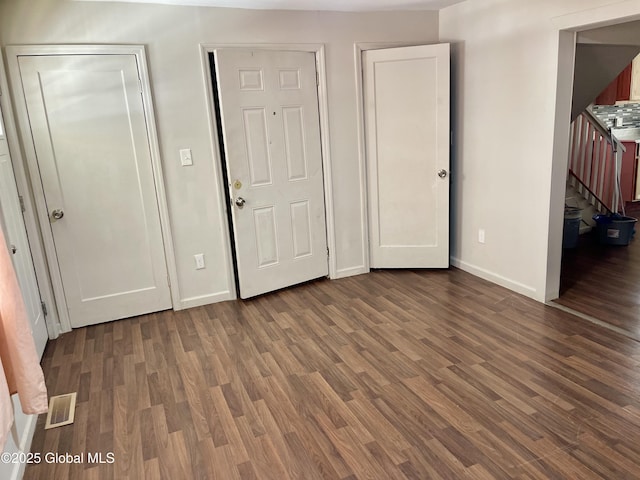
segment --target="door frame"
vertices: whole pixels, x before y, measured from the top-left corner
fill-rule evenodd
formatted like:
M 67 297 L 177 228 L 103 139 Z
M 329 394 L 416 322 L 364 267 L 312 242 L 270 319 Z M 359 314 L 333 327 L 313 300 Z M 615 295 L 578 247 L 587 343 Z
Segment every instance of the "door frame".
M 329 279 L 337 278 L 337 265 L 334 209 L 333 202 L 333 189 L 330 153 L 328 101 L 324 44 L 250 44 L 202 43 L 200 47 L 202 72 L 207 101 L 207 113 L 209 120 L 210 142 L 220 203 L 226 211 L 225 219 L 229 216 L 226 210 L 226 198 L 229 194 L 229 186 L 224 184 L 221 160 L 220 141 L 215 111 L 215 107 L 209 55 L 218 49 L 226 48 L 287 51 L 298 51 L 314 53 L 318 78 L 317 92 L 318 96 L 321 150 L 322 162 L 326 229 L 328 252 Z M 236 285 L 236 273 L 233 260 L 230 226 L 228 221 L 222 220 L 221 224 L 224 234 L 225 249 L 227 253 L 227 270 L 229 274 L 229 285 Z M 234 292 L 234 298 L 237 298 L 237 292 Z
M 156 197 L 159 213 L 164 253 L 172 302 L 172 306 L 180 305 L 180 299 L 177 278 L 177 271 L 168 211 L 160 153 L 145 50 L 144 45 L 30 45 L 28 46 L 10 46 L 6 47 L 8 67 L 18 124 L 26 159 L 27 170 L 25 174 L 27 186 L 32 193 L 35 201 L 36 220 L 38 224 L 38 236 L 44 248 L 44 252 L 46 273 L 40 272 L 40 276 L 47 275 L 53 290 L 59 323 L 59 333 L 68 332 L 72 329 L 54 243 L 42 183 L 29 121 L 24 90 L 22 85 L 18 60 L 18 56 L 83 55 L 135 55 L 141 82 L 144 114 L 145 114 Z
M 0 226 L 5 233 L 4 237 L 8 244 L 15 249 L 11 259 L 14 265 L 31 326 L 37 350 L 41 359 L 46 341 L 43 347 L 40 342 L 43 338 L 42 332 L 37 324 L 41 322 L 45 329 L 47 340 L 52 335 L 49 324 L 46 320 L 45 310 L 38 286 L 30 243 L 26 231 L 25 220 L 17 187 L 12 158 L 5 127 L 5 131 L 0 135 L 0 139 L 6 143 L 8 160 L 3 161 L 0 155 L 0 171 Z M 0 129 L 3 125 L 3 109 L 0 104 Z M 1 244 L 0 248 L 5 248 Z
M 9 86 L 1 53 L 0 56 L 0 102 L 4 119 L 5 133 L 11 155 L 11 161 L 14 172 L 18 193 L 22 198 L 25 208 L 23 216 L 41 300 L 49 308 L 45 320 L 50 339 L 55 339 L 62 333 L 58 317 L 55 298 L 48 272 L 46 258 L 43 247 L 33 199 L 24 166 L 24 160 L 13 110 L 13 103 L 9 93 Z
M 363 274 L 370 272 L 370 259 L 371 255 L 370 248 L 369 217 L 368 180 L 368 163 L 366 147 L 365 120 L 364 72 L 363 52 L 369 50 L 428 45 L 433 45 L 441 42 L 432 43 L 412 42 L 360 42 L 354 44 L 354 57 L 356 76 L 357 120 L 359 177 L 361 196 L 361 216 L 363 263 L 361 269 Z M 451 253 L 449 253 L 450 258 L 449 261 L 451 265 Z
M 569 128 L 571 121 L 571 107 L 574 76 L 574 66 L 577 32 L 591 28 L 610 26 L 640 19 L 640 12 L 636 2 L 627 0 L 616 3 L 552 18 L 551 21 L 558 37 L 558 66 L 556 76 L 556 93 L 551 171 L 549 187 L 549 199 L 546 249 L 547 253 L 546 276 L 544 283 L 543 302 L 549 303 L 558 298 L 560 293 L 563 223 L 563 209 L 564 205 L 569 152 Z

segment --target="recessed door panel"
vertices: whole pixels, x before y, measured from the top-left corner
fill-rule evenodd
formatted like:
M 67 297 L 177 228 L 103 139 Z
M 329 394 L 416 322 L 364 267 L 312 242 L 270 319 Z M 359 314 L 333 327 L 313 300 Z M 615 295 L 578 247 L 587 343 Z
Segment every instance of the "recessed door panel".
M 280 70 L 279 74 L 280 84 L 280 88 L 283 90 L 301 89 L 300 80 L 300 73 L 298 69 L 290 69 L 288 70 Z
M 308 201 L 302 201 L 291 204 L 290 208 L 293 240 L 294 258 L 300 258 L 312 254 L 312 235 Z
M 307 162 L 305 149 L 304 128 L 304 124 L 302 107 L 298 106 L 294 107 L 287 107 L 283 108 L 283 114 L 285 142 L 285 150 L 287 162 L 288 176 L 289 180 L 299 180 L 307 178 Z
M 246 70 L 239 70 L 240 86 L 240 90 L 250 91 L 251 90 L 264 90 L 263 81 L 263 75 L 262 70 L 258 69 L 248 69 Z
M 267 133 L 267 124 L 265 110 L 264 108 L 247 108 L 242 111 L 244 118 L 244 135 L 246 139 L 246 155 L 248 162 L 251 181 L 251 185 L 256 186 L 264 185 L 272 183 L 270 154 Z
M 254 217 L 255 233 L 256 242 L 257 264 L 259 268 L 273 265 L 278 263 L 277 240 L 276 224 L 274 206 L 254 209 L 253 213 Z

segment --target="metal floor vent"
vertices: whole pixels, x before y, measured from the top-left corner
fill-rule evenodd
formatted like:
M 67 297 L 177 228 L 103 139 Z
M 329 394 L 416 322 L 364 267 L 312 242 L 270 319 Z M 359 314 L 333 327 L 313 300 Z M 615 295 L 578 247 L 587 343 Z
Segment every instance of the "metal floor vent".
M 48 413 L 45 426 L 45 429 L 48 429 L 70 424 L 74 421 L 76 398 L 76 392 L 55 396 L 50 398 Z

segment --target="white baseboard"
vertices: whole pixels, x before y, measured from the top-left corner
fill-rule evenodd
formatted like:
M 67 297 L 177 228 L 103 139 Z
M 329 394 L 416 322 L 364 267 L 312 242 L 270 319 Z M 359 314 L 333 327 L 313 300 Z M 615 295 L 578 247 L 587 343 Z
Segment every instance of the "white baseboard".
M 206 295 L 190 297 L 182 299 L 181 300 L 179 305 L 174 305 L 174 310 L 181 310 L 189 308 L 196 307 L 219 302 L 229 300 L 234 300 L 237 298 L 235 292 L 229 291 L 224 291 Z
M 345 278 L 346 277 L 369 273 L 370 269 L 362 265 L 360 266 L 347 268 L 345 269 L 338 269 L 335 276 L 333 279 Z
M 480 267 L 470 264 L 452 256 L 450 259 L 451 265 L 469 273 L 518 293 L 526 296 L 538 301 L 544 302 L 544 299 L 539 297 L 537 289 L 495 273 Z

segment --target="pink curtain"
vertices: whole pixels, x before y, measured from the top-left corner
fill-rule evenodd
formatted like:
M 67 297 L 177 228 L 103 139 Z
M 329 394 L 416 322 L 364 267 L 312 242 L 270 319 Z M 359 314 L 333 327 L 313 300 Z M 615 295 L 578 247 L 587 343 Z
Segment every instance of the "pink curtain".
M 10 395 L 17 392 L 24 414 L 38 414 L 47 412 L 47 392 L 43 375 L 22 296 L 2 230 L 0 228 L 0 362 L 2 366 L 0 373 L 0 448 L 4 448 L 7 436 L 13 423 L 13 410 Z

